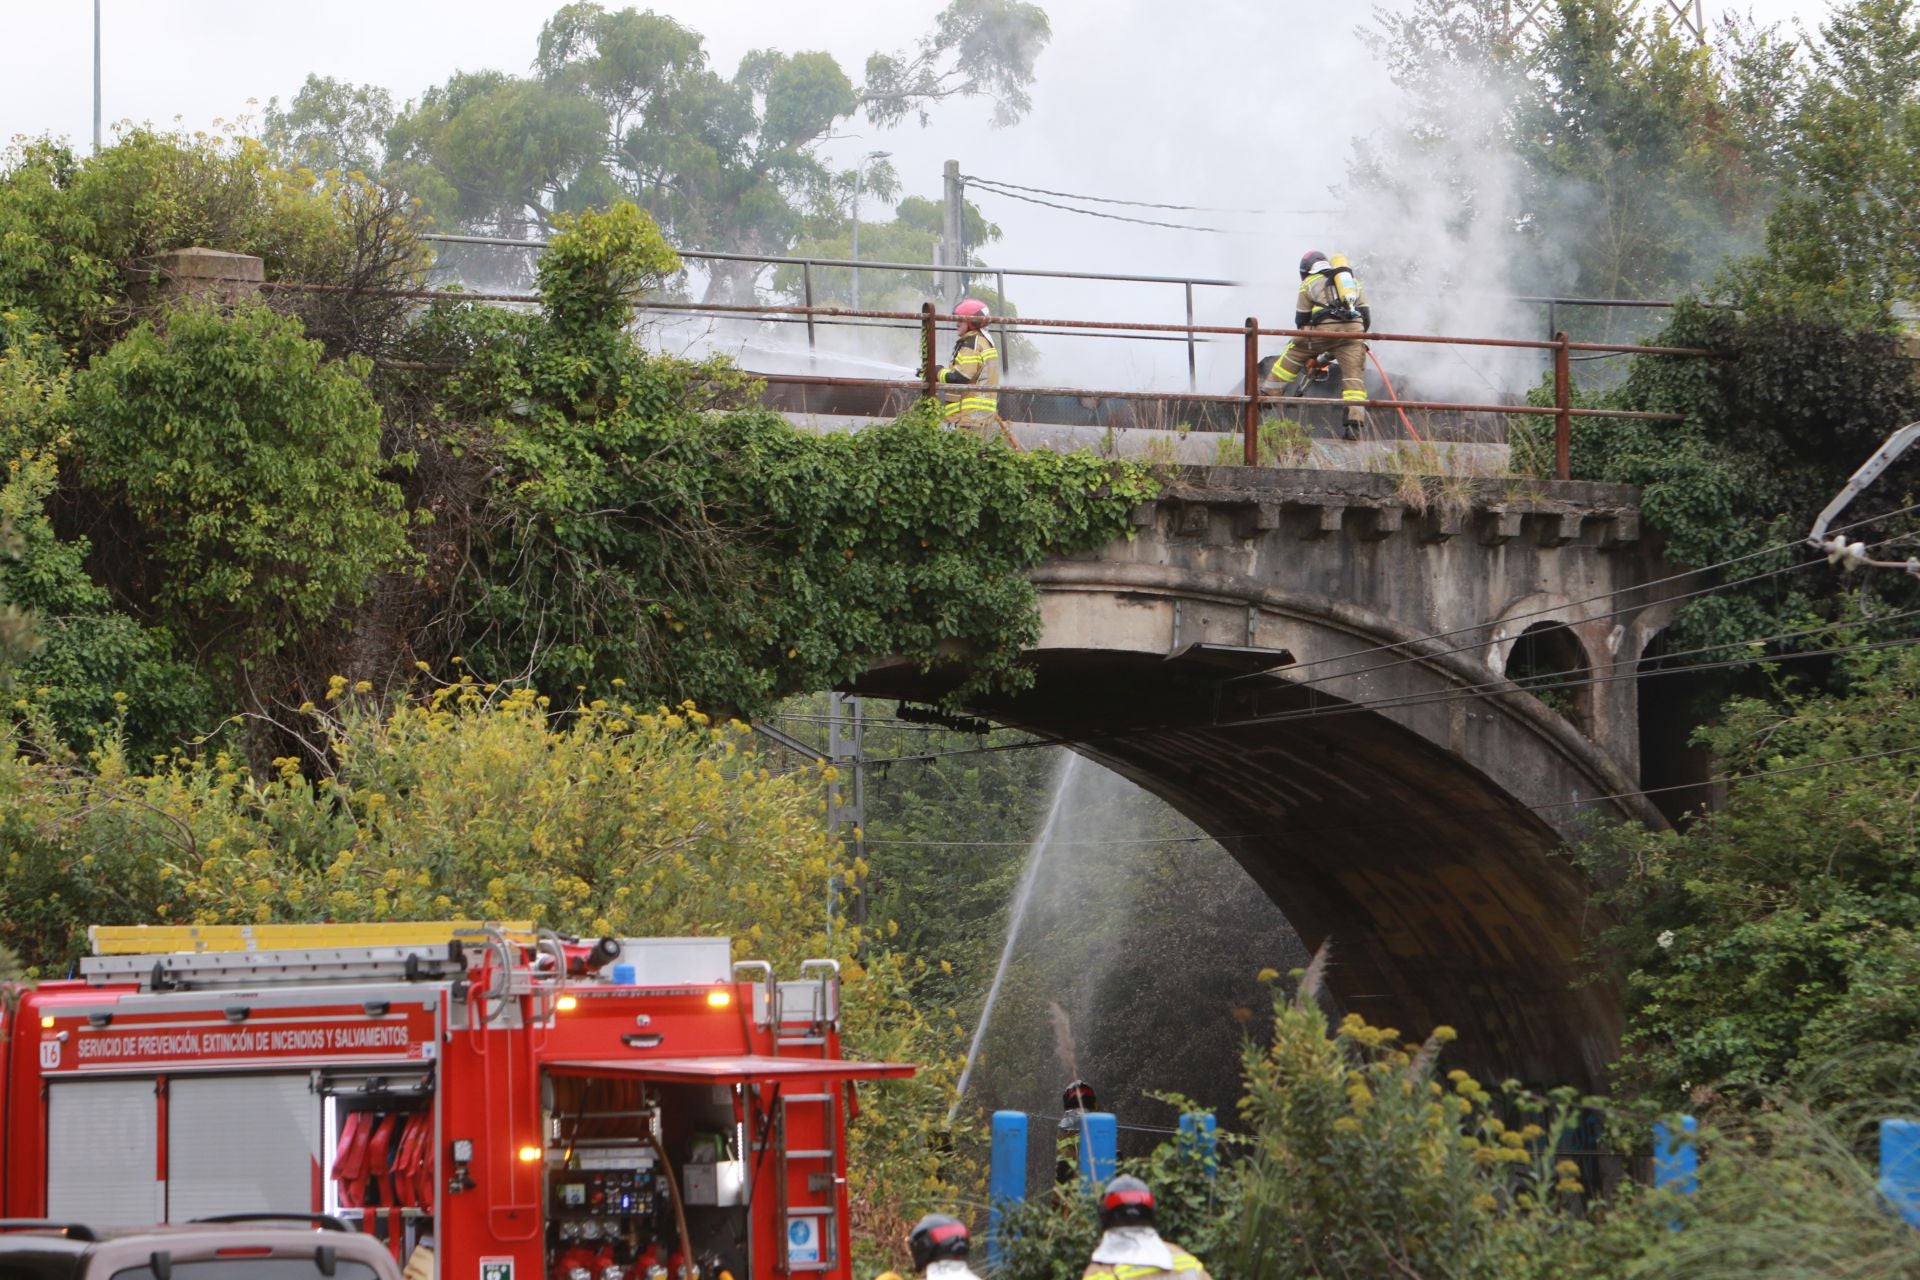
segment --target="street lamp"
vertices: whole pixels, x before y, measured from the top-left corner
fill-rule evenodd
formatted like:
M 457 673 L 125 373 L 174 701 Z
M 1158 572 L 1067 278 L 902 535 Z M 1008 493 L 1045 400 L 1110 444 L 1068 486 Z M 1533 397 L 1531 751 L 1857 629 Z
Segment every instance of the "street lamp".
M 93 12 L 94 24 L 93 57 L 93 148 L 95 155 L 99 152 L 102 140 L 101 117 L 101 11 L 100 0 L 94 0 Z
M 859 203 L 865 167 L 870 161 L 889 159 L 891 152 L 877 149 L 863 155 L 857 163 L 851 213 L 851 259 L 857 263 L 859 259 L 858 235 L 859 231 Z M 852 269 L 851 304 L 853 309 L 859 309 L 859 269 L 857 265 Z

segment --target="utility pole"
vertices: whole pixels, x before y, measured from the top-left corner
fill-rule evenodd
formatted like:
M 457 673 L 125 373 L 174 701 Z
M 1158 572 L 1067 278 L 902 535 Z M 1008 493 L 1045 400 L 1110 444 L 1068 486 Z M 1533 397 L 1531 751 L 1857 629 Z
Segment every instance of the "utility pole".
M 947 160 L 944 169 L 944 209 L 942 243 L 942 264 L 952 266 L 966 265 L 967 252 L 964 242 L 964 222 L 963 215 L 964 185 L 957 160 Z M 942 272 L 941 293 L 949 313 L 967 292 L 965 272 Z
M 102 145 L 101 72 L 101 0 L 94 0 L 93 8 L 94 22 L 93 63 L 93 151 L 97 155 Z
M 828 760 L 839 775 L 828 788 L 828 825 L 830 832 L 851 829 L 851 849 L 855 865 L 849 892 L 848 917 L 853 925 L 864 927 L 867 917 L 866 881 L 857 864 L 864 860 L 864 784 L 865 778 L 864 727 L 860 698 L 835 692 L 830 695 L 828 734 Z

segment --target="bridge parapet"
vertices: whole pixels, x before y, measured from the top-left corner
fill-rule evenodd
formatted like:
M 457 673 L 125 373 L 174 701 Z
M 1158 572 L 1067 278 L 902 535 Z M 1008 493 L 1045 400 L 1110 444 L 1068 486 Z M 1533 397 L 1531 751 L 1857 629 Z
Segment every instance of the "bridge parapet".
M 1136 529 L 1164 523 L 1172 536 L 1246 540 L 1279 531 L 1312 542 L 1345 535 L 1369 542 L 1404 534 L 1423 544 L 1439 544 L 1464 535 L 1488 548 L 1526 537 L 1546 549 L 1587 542 L 1604 551 L 1630 547 L 1642 541 L 1638 492 L 1631 486 L 1583 482 L 1424 476 L 1395 473 L 1217 466 L 1184 468 L 1159 497 L 1139 507 L 1132 518 Z

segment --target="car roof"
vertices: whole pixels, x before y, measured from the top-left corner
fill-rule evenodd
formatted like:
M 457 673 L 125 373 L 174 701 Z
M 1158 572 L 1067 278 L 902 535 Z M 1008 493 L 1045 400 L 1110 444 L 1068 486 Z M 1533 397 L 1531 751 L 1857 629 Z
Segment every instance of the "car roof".
M 393 1276 L 398 1270 L 385 1243 L 358 1231 L 323 1230 L 316 1224 L 263 1221 L 185 1223 L 130 1227 L 92 1228 L 82 1224 L 12 1222 L 0 1230 L 0 1255 L 36 1254 L 42 1256 L 126 1255 L 130 1260 L 145 1256 L 159 1248 L 196 1255 L 207 1255 L 225 1248 L 270 1246 L 284 1256 L 297 1256 L 328 1247 L 347 1260 L 370 1265 L 378 1276 Z

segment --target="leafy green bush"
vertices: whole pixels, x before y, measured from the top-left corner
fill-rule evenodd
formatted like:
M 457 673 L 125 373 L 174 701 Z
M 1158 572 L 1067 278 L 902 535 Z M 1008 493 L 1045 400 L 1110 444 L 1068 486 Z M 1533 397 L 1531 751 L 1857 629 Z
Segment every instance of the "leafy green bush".
M 1556 1154 L 1580 1110 L 1571 1090 L 1537 1097 L 1511 1082 L 1492 1092 L 1458 1069 L 1440 1076 L 1437 1060 L 1453 1033 L 1443 1026 L 1418 1045 L 1350 1014 L 1333 1028 L 1317 1005 L 1325 953 L 1306 972 L 1294 997 L 1276 995 L 1271 1041 L 1246 1047 L 1241 1133 L 1224 1137 L 1218 1181 L 1177 1141 L 1127 1168 L 1153 1185 L 1161 1205 L 1163 1234 L 1198 1255 L 1219 1280 L 1332 1280 L 1337 1277 L 1408 1276 L 1547 1280 L 1581 1273 L 1593 1241 L 1576 1164 Z M 1064 1207 L 1039 1202 L 1010 1216 L 1007 1263 L 999 1274 L 1019 1280 L 1067 1280 L 1078 1274 L 1099 1235 L 1089 1198 L 1072 1194 Z
M 1909 647 L 1851 657 L 1838 694 L 1779 689 L 1771 699 L 1741 699 L 1728 706 L 1723 724 L 1701 734 L 1733 779 L 1725 808 L 1703 816 L 1683 834 L 1624 829 L 1588 845 L 1582 856 L 1619 925 L 1606 936 L 1606 952 L 1628 982 L 1630 1025 L 1621 1081 L 1666 1106 L 1705 1102 L 1716 1091 L 1730 1091 L 1736 1102 L 1753 1089 L 1791 1084 L 1811 1098 L 1902 1097 L 1920 1106 L 1920 1090 L 1891 1072 L 1908 1061 L 1920 1022 L 1913 980 L 1920 975 L 1920 882 L 1911 800 L 1920 786 L 1920 757 L 1911 752 L 1920 730 L 1920 657 Z
M 365 366 L 324 362 L 319 344 L 303 338 L 299 321 L 259 307 L 227 313 L 198 305 L 171 312 L 163 326 L 145 321 L 76 379 L 73 412 L 81 481 L 98 498 L 122 505 L 136 527 L 136 559 L 117 575 L 130 595 L 147 595 L 160 619 L 206 650 L 268 654 L 366 592 L 372 577 L 409 561 L 400 490 L 386 475 L 410 459 L 382 457 L 379 413 L 364 383 Z

